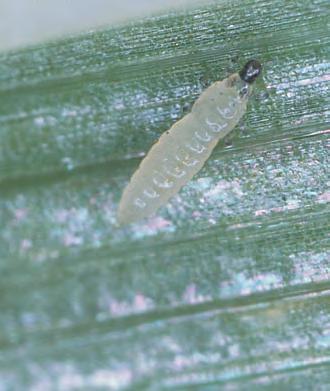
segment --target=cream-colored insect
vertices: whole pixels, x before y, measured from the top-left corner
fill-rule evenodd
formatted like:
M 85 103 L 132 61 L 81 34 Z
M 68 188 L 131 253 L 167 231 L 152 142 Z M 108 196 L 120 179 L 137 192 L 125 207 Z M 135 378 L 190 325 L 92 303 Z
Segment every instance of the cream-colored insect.
M 201 169 L 219 140 L 226 136 L 235 126 L 246 111 L 247 102 L 252 90 L 252 84 L 261 72 L 261 64 L 255 60 L 250 60 L 239 73 L 233 74 L 222 81 L 215 82 L 203 92 L 193 106 L 191 112 L 174 124 L 169 130 L 162 134 L 158 142 L 154 144 L 147 155 L 143 160 L 124 191 L 119 205 L 118 220 L 119 224 L 128 224 L 150 216 L 161 206 L 165 204 L 184 185 Z

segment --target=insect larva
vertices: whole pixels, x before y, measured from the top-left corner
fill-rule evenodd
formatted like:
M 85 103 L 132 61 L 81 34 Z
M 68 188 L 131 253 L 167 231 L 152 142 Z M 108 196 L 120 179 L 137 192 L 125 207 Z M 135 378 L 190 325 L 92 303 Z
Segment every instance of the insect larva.
M 154 144 L 147 155 L 143 160 L 124 191 L 119 205 L 118 220 L 119 224 L 127 224 L 142 219 L 151 215 L 171 197 L 201 169 L 219 140 L 225 137 L 236 125 L 245 112 L 248 99 L 252 91 L 252 84 L 261 72 L 261 64 L 255 60 L 250 60 L 239 73 L 233 74 L 222 81 L 215 82 L 202 93 L 193 106 L 191 112 L 175 123 L 169 130 L 162 134 L 158 142 Z

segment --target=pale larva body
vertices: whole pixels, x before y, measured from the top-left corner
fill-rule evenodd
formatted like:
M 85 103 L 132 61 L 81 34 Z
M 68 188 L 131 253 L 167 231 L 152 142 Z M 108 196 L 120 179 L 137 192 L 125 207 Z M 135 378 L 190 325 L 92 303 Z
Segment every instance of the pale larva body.
M 215 82 L 203 92 L 193 106 L 191 112 L 173 125 L 169 130 L 162 134 L 158 142 L 154 144 L 133 175 L 122 196 L 119 207 L 118 220 L 119 224 L 126 224 L 140 220 L 153 214 L 185 185 L 202 167 L 219 140 L 223 138 L 234 128 L 246 111 L 247 102 L 252 90 L 252 83 L 259 74 L 262 66 L 256 61 L 252 60 L 245 65 L 241 72 L 232 75 L 222 81 Z

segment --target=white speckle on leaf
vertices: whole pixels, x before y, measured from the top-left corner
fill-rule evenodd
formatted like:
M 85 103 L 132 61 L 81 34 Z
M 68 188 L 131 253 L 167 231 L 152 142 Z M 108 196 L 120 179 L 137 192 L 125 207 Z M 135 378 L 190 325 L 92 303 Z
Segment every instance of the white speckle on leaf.
M 34 120 L 35 125 L 39 127 L 41 127 L 45 126 L 46 122 L 44 117 L 36 117 Z
M 114 102 L 114 108 L 117 110 L 121 110 L 125 108 L 125 105 L 123 101 L 122 100 L 118 100 Z
M 43 391 L 53 389 L 54 387 L 59 390 L 66 391 L 77 390 L 82 388 L 93 389 L 101 389 L 118 390 L 129 386 L 133 377 L 130 369 L 123 367 L 109 370 L 100 368 L 90 373 L 83 374 L 71 364 L 59 364 L 55 363 L 48 369 L 49 375 L 40 376 L 44 372 L 36 366 L 32 370 L 39 375 L 35 377 L 41 379 L 33 384 L 33 390 Z M 48 376 L 53 379 L 49 380 Z
M 195 284 L 191 284 L 187 286 L 183 294 L 183 296 L 182 298 L 185 303 L 192 304 L 200 303 L 211 300 L 211 297 L 200 294 L 197 293 L 197 288 Z
M 144 312 L 153 308 L 154 306 L 152 299 L 144 295 L 140 292 L 137 292 L 133 298 L 132 302 L 122 301 L 116 299 L 110 296 L 106 299 L 107 303 L 108 311 L 110 311 L 111 315 L 117 317 L 137 313 Z
M 228 348 L 228 352 L 231 359 L 232 359 L 236 358 L 235 359 L 239 358 L 240 354 L 240 349 L 238 344 L 232 344 L 234 345 L 229 345 Z
M 26 208 L 19 208 L 14 210 L 14 214 L 16 221 L 16 222 L 20 222 L 24 220 L 27 216 L 28 212 L 28 209 Z
M 330 202 L 330 191 L 327 191 L 321 194 L 317 197 L 317 201 L 320 203 L 325 203 Z
M 300 207 L 300 203 L 299 200 L 293 199 L 287 201 L 286 205 L 282 206 L 265 209 L 256 210 L 254 213 L 256 217 L 258 217 L 264 215 L 269 214 L 273 212 L 279 213 L 282 212 L 289 210 L 294 210 L 299 208 Z
M 195 190 L 202 192 L 210 188 L 210 187 L 212 183 L 212 178 L 208 177 L 202 177 L 204 178 L 199 178 L 196 180 L 191 182 L 191 183 L 187 185 Z
M 240 197 L 242 197 L 244 193 L 243 192 L 238 181 L 232 181 L 220 180 L 215 186 L 205 193 L 205 196 L 208 200 L 213 201 L 217 199 L 222 196 L 224 192 L 228 191 L 232 192 L 235 196 Z
M 73 170 L 75 166 L 73 160 L 69 157 L 64 157 L 64 159 L 63 157 L 61 161 L 65 166 L 68 171 L 69 171 Z
M 161 217 L 155 217 L 151 219 L 150 220 L 148 224 L 149 228 L 156 230 L 161 229 L 167 227 L 171 225 L 171 222 Z
M 194 218 L 198 218 L 202 216 L 202 213 L 198 211 L 194 211 L 192 214 L 193 219 Z
M 298 284 L 305 283 L 315 282 L 328 281 L 330 277 L 330 264 L 329 266 L 330 252 L 329 251 L 320 254 L 311 252 L 302 252 L 288 256 L 293 263 L 294 269 L 294 283 Z
M 28 239 L 27 240 L 26 238 L 22 240 L 20 246 L 21 251 L 23 252 L 31 248 L 32 246 L 32 241 Z
M 282 287 L 283 285 L 282 277 L 274 273 L 264 273 L 252 276 L 248 275 L 244 272 L 240 272 L 235 274 L 229 281 L 225 281 L 221 283 L 220 288 L 220 292 L 222 297 L 230 297 L 242 295 L 249 295 L 252 293 L 263 291 L 276 288 Z
M 66 247 L 67 247 L 79 245 L 83 243 L 83 238 L 78 236 L 71 233 L 66 233 L 63 239 L 63 242 Z
M 159 231 L 168 232 L 174 232 L 175 228 L 171 221 L 165 219 L 161 217 L 156 217 L 149 219 L 144 225 L 138 224 L 136 224 L 133 229 L 134 229 L 133 233 L 134 237 L 139 239 L 148 236 L 156 235 Z
M 120 389 L 129 385 L 132 380 L 132 374 L 130 370 L 122 368 L 124 369 L 113 370 L 103 369 L 96 370 L 93 374 L 88 376 L 87 384 L 91 387 L 104 387 L 112 389 Z
M 65 108 L 62 111 L 62 116 L 65 117 L 76 117 L 78 113 L 77 112 L 76 110 L 72 110 Z
M 152 303 L 151 299 L 147 298 L 147 297 L 140 293 L 137 293 L 135 296 L 133 305 L 133 309 L 137 312 L 140 312 L 145 311 L 150 308 L 152 307 Z
M 269 213 L 269 211 L 264 209 L 259 210 L 255 211 L 255 216 L 258 216 L 256 217 L 260 216 L 265 215 Z
M 329 74 L 325 74 L 321 76 L 317 76 L 313 78 L 311 78 L 303 79 L 291 82 L 285 82 L 277 84 L 269 84 L 267 87 L 268 89 L 275 88 L 280 91 L 289 88 L 301 86 L 306 86 L 320 83 L 329 81 L 330 80 L 330 76 Z
M 65 209 L 59 209 L 61 210 L 56 210 L 54 214 L 55 220 L 56 222 L 61 223 L 65 223 L 69 217 L 70 213 L 70 211 Z

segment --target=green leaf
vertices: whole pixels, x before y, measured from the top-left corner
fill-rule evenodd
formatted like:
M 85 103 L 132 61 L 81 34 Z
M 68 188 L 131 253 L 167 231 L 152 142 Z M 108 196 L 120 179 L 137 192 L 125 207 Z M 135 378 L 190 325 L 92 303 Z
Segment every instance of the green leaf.
M 218 2 L 188 11 L 172 12 L 108 30 L 98 31 L 27 49 L 0 55 L 0 266 L 1 273 L 0 364 L 0 390 L 146 389 L 247 390 L 272 389 L 277 390 L 326 389 L 330 382 L 329 297 L 330 290 L 329 231 L 329 35 L 326 27 L 329 20 L 329 1 L 265 1 Z M 221 142 L 199 174 L 153 218 L 125 228 L 117 228 L 115 216 L 121 193 L 145 153 L 156 139 L 184 114 L 185 107 L 195 101 L 205 85 L 224 78 L 253 57 L 263 62 L 263 81 L 258 83 L 246 114 L 229 146 Z

